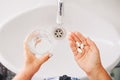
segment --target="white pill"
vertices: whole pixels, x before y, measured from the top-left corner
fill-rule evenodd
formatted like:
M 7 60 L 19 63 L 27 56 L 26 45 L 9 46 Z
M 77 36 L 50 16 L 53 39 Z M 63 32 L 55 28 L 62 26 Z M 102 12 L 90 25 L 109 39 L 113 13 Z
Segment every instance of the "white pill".
M 76 42 L 76 44 L 78 47 L 82 45 L 78 42 Z
M 79 48 L 77 48 L 78 53 L 82 53 L 82 50 Z
M 82 44 L 80 46 L 82 50 L 84 48 L 84 44 Z

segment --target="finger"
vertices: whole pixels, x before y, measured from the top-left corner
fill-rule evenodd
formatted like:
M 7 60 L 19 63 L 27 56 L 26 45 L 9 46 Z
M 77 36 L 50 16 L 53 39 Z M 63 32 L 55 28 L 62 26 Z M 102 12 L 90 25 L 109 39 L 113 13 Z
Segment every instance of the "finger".
M 84 41 L 86 38 L 79 32 L 75 32 L 76 36 L 82 41 Z
M 71 35 L 71 32 L 68 37 L 69 42 L 70 41 L 74 41 L 74 40 Z
M 29 50 L 28 46 L 25 40 L 24 43 L 24 48 L 27 53 Z
M 25 40 L 24 44 L 25 56 L 27 57 L 31 56 L 35 56 L 35 54 L 30 50 L 26 41 Z
M 92 49 L 96 50 L 97 48 L 96 44 L 89 38 L 87 38 L 87 42 L 91 49 Z
M 40 33 L 38 31 L 34 31 L 28 35 L 25 40 L 25 42 L 28 42 L 32 39 L 34 39 L 32 38 L 36 36 Z
M 76 43 L 73 41 L 69 41 L 70 47 L 76 47 Z
M 30 50 L 28 44 L 30 40 L 34 37 L 40 33 L 37 31 L 35 31 L 31 33 L 25 38 L 24 42 L 24 46 L 25 52 L 27 55 L 31 55 L 31 52 L 33 56 L 34 55 Z
M 73 50 L 75 51 L 72 51 L 74 56 L 76 56 L 78 54 L 77 50 Z
M 72 41 L 68 42 L 70 43 L 70 46 L 72 51 L 74 55 L 77 55 L 77 49 L 74 42 Z
M 39 59 L 39 64 L 41 65 L 47 61 L 51 56 L 52 58 L 52 54 L 51 53 L 47 53 L 45 54 L 41 57 Z
M 79 32 L 75 32 L 76 35 L 83 44 L 86 44 L 86 38 Z
M 28 54 L 32 52 L 30 51 L 28 46 L 26 42 L 24 42 L 24 49 L 26 54 L 28 55 L 30 55 Z
M 78 37 L 77 37 L 75 33 L 72 32 L 71 35 L 72 39 L 76 42 L 81 42 Z

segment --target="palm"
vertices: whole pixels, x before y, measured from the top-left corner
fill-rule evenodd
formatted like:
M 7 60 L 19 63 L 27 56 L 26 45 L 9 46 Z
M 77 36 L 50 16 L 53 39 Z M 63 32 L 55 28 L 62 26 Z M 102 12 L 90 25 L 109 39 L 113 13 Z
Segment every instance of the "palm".
M 70 37 L 69 37 L 71 49 L 72 49 L 75 59 L 78 65 L 86 72 L 87 72 L 91 71 L 94 67 L 95 66 L 100 63 L 101 65 L 100 59 L 99 52 L 94 42 L 87 38 L 86 38 L 79 33 L 71 33 Z M 83 49 L 82 50 L 83 52 L 82 53 L 78 53 L 78 51 L 77 51 L 75 43 L 76 41 L 79 42 L 86 44 L 85 45 Z
M 99 61 L 99 56 L 96 56 L 99 54 L 96 54 L 90 50 L 91 51 L 87 51 L 89 52 L 87 53 L 81 58 L 76 59 L 77 64 L 78 62 L 78 64 L 84 71 L 89 72 L 90 72 L 90 69 L 91 71 L 98 62 L 99 64 L 100 59 Z M 76 56 L 74 57 L 76 58 Z

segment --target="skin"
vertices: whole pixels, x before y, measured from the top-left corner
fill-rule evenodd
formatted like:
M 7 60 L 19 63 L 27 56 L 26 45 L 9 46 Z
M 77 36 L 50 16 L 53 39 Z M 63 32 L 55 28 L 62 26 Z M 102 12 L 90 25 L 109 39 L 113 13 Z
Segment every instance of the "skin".
M 86 73 L 88 76 L 89 80 L 111 80 L 110 76 L 108 74 L 103 67 L 101 63 L 99 51 L 96 45 L 93 41 L 88 38 L 85 38 L 81 33 L 77 32 L 72 32 L 71 34 L 70 32 L 69 39 L 70 46 L 74 55 L 74 57 L 79 67 L 83 69 Z M 80 53 L 82 54 L 78 53 L 77 48 L 75 43 L 78 42 L 85 44 L 83 45 L 85 45 L 83 49 L 81 50 L 84 52 Z
M 88 38 L 84 37 L 81 33 L 77 32 L 71 32 L 69 35 L 69 43 L 74 56 L 75 60 L 78 65 L 87 75 L 89 79 L 90 80 L 112 80 L 106 71 L 103 67 L 101 63 L 99 51 L 96 45 L 93 41 Z M 24 43 L 25 55 L 25 60 L 23 69 L 12 79 L 15 80 L 31 80 L 31 79 L 33 76 L 39 69 L 42 65 L 44 63 L 49 59 L 51 54 L 49 52 L 45 54 L 41 57 L 40 58 L 36 58 L 34 54 L 29 50 L 27 43 L 27 41 L 36 35 L 38 34 L 33 34 L 35 35 L 31 35 L 27 37 Z M 82 53 L 79 53 L 77 50 L 76 42 L 80 42 L 80 43 L 84 44 L 84 48 L 82 49 Z
M 35 36 L 39 34 L 35 32 L 32 34 L 31 34 L 25 39 L 24 44 L 25 54 L 25 58 L 24 65 L 22 69 L 13 79 L 14 80 L 31 80 L 31 79 L 33 76 L 39 69 L 42 65 L 44 63 L 52 56 L 49 52 L 44 54 L 44 55 L 41 56 L 43 57 L 37 58 L 33 52 L 31 52 L 28 46 L 27 42 L 33 38 Z

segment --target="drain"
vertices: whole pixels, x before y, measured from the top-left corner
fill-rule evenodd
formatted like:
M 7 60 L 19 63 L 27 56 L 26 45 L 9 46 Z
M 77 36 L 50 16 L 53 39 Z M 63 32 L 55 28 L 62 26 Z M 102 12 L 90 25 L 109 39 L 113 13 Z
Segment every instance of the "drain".
M 57 39 L 63 39 L 65 35 L 65 30 L 62 28 L 55 28 L 54 33 L 54 37 Z

